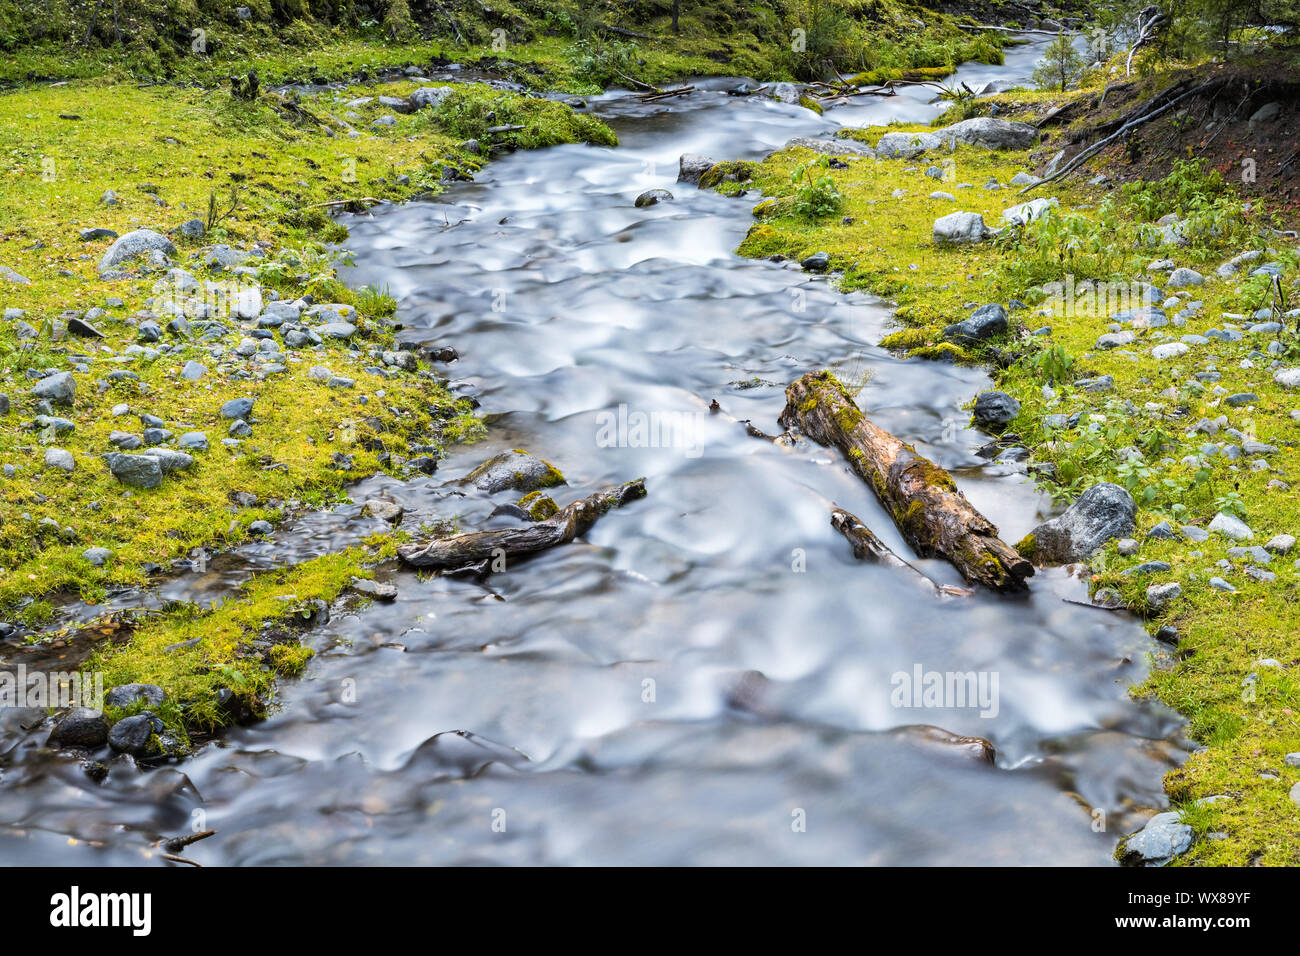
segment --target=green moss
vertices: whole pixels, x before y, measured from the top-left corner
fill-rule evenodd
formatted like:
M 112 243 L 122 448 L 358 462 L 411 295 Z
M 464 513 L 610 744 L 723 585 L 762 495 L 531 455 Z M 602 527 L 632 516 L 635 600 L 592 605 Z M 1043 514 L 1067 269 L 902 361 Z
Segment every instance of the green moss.
M 751 181 L 758 164 L 748 161 L 726 161 L 717 163 L 702 174 L 699 181 L 699 188 L 706 189 L 721 187 L 725 184 L 742 184 Z
M 523 496 L 517 504 L 528 513 L 534 521 L 541 521 L 551 517 L 558 512 L 559 508 L 554 500 L 540 491 L 535 491 Z
M 889 334 L 882 339 L 879 345 L 883 348 L 908 350 L 925 346 L 933 343 L 938 337 L 940 331 L 936 328 L 907 328 Z
M 206 612 L 191 605 L 180 605 L 146 617 L 124 643 L 110 645 L 97 652 L 86 665 L 90 671 L 103 671 L 106 687 L 129 683 L 152 683 L 164 688 L 168 703 L 157 711 L 171 730 L 182 735 L 192 731 L 209 731 L 231 722 L 232 708 L 219 706 L 218 693 L 228 689 L 251 713 L 262 714 L 278 677 L 300 673 L 313 651 L 298 642 L 302 629 L 317 612 L 312 602 L 331 603 L 354 578 L 370 576 L 363 563 L 375 557 L 372 549 L 353 548 L 285 569 L 263 573 L 252 578 L 237 596 Z
M 824 111 L 820 103 L 807 95 L 799 97 L 799 105 L 821 116 Z
M 1014 546 L 1016 551 L 1028 560 L 1033 560 L 1036 552 L 1036 538 L 1032 533 L 1026 535 Z
M 967 350 L 953 343 L 947 342 L 942 342 L 937 344 L 918 347 L 908 351 L 908 357 L 934 361 L 947 361 L 962 364 L 975 364 L 980 360 Z

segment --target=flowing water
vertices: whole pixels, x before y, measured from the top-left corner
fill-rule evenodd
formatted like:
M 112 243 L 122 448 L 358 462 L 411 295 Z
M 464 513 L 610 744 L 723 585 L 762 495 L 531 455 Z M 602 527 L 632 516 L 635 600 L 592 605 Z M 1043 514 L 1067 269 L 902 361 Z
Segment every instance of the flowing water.
M 731 82 L 710 80 L 691 96 L 654 105 L 611 92 L 589 107 L 619 131 L 618 150 L 575 145 L 507 156 L 439 198 L 349 219 L 356 262 L 348 281 L 389 285 L 411 338 L 457 348 L 456 387 L 476 395 L 489 422 L 486 441 L 454 450 L 432 478 L 403 483 L 382 476 L 361 483 L 354 500 L 384 493 L 408 507 L 406 526 L 456 516 L 466 529 L 512 524 L 490 510 L 518 496 L 468 497 L 450 483 L 495 451 L 523 447 L 554 462 L 569 478 L 559 502 L 644 475 L 649 496 L 604 518 L 584 540 L 515 564 L 483 583 L 384 569 L 401 593 L 397 601 L 340 613 L 307 639 L 318 652 L 302 678 L 282 683 L 279 709 L 263 724 L 233 730 L 180 765 L 142 773 L 121 757 L 101 784 L 90 783 L 75 759 L 44 750 L 6 714 L 0 772 L 0 858 L 17 863 L 138 863 L 156 840 L 204 824 L 220 832 L 187 852 L 204 863 L 903 864 L 1107 864 L 1119 835 L 1140 825 L 1140 808 L 1163 805 L 1160 777 L 1182 759 L 1180 720 L 1166 709 L 1127 698 L 1126 687 L 1142 678 L 1151 641 L 1132 619 L 1066 601 L 1086 598 L 1085 586 L 1058 570 L 1039 574 L 1028 597 L 933 601 L 910 589 L 895 570 L 856 562 L 828 519 L 832 502 L 857 513 L 895 549 L 907 554 L 888 517 L 836 452 L 803 443 L 791 451 L 748 436 L 735 418 L 776 433 L 784 385 L 806 371 L 830 366 L 862 387 L 857 399 L 873 419 L 955 473 L 965 494 L 1015 542 L 1050 506 L 1015 465 L 991 464 L 973 453 L 984 440 L 959 407 L 989 381 L 980 370 L 900 359 L 874 346 L 891 325 L 888 304 L 781 264 L 735 257 L 755 197 L 730 199 L 674 183 L 680 153 L 755 159 L 794 136 L 824 135 L 842 125 L 931 120 L 942 109 L 916 88 L 890 100 L 865 97 L 820 117 L 793 105 L 724 95 Z M 325 554 L 383 527 L 353 505 L 307 516 L 192 575 L 113 599 L 116 606 L 155 606 L 164 599 L 218 600 L 254 570 Z M 995 707 L 893 707 L 892 676 L 924 672 L 973 672 L 998 681 Z M 895 731 L 919 723 L 987 738 L 997 747 L 996 765 L 952 756 Z M 963 66 L 958 80 L 1024 80 L 1040 44 L 1012 50 L 1005 67 Z M 676 200 L 637 210 L 632 200 L 652 186 L 671 189 Z M 641 414 L 666 424 L 654 448 L 634 426 Z M 941 581 L 958 580 L 944 562 L 918 562 Z M 104 609 L 65 607 L 65 621 Z

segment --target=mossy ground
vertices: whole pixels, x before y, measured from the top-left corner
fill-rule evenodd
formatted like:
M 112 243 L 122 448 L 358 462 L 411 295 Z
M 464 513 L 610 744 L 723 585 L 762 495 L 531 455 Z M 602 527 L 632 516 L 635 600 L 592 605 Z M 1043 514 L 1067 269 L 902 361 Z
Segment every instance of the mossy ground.
M 791 171 L 813 158 L 806 149 L 779 151 L 757 167 L 753 180 L 767 198 L 739 252 L 797 258 L 828 251 L 841 289 L 866 289 L 896 301 L 902 329 L 882 343 L 924 358 L 955 347 L 941 340 L 942 327 L 967 317 L 973 305 L 1020 300 L 1028 307 L 1011 313 L 1012 333 L 986 347 L 945 355 L 956 360 L 999 357 L 998 385 L 1022 402 L 1012 429 L 1032 452 L 1034 473 L 1063 502 L 1101 479 L 1127 486 L 1139 504 L 1139 540 L 1160 520 L 1203 526 L 1220 510 L 1237 510 L 1255 531 L 1255 545 L 1300 528 L 1300 501 L 1282 485 L 1300 475 L 1300 396 L 1273 382 L 1273 354 L 1261 355 L 1273 338 L 1287 367 L 1300 359 L 1300 341 L 1291 328 L 1225 343 L 1214 338 L 1169 361 L 1150 356 L 1153 345 L 1232 324 L 1245 329 L 1269 299 L 1268 281 L 1242 274 L 1227 280 L 1214 278 L 1215 267 L 1246 249 L 1269 250 L 1255 263 L 1279 262 L 1288 297 L 1295 295 L 1298 257 L 1293 240 L 1273 238 L 1266 230 L 1277 224 L 1260 206 L 1244 210 L 1231 188 L 1189 169 L 1137 192 L 1084 184 L 1079 176 L 1018 196 L 1015 189 L 985 190 L 990 178 L 1003 184 L 1035 164 L 1029 153 L 960 147 L 911 160 L 848 159 L 848 169 L 829 169 L 839 197 L 835 211 L 820 217 L 796 214 Z M 1300 750 L 1300 647 L 1295 554 L 1271 561 L 1277 580 L 1262 584 L 1245 575 L 1241 559 L 1229 571 L 1215 566 L 1235 543 L 1215 535 L 1207 541 L 1144 539 L 1138 556 L 1120 557 L 1113 541 L 1094 558 L 1094 585 L 1116 587 L 1133 609 L 1145 613 L 1147 584 L 1178 580 L 1184 594 L 1147 626 L 1174 625 L 1181 636 L 1178 648 L 1158 655 L 1150 678 L 1133 693 L 1156 697 L 1188 716 L 1190 735 L 1205 746 L 1165 780 L 1170 797 L 1199 832 L 1227 833 L 1226 839 L 1199 839 L 1179 863 L 1197 865 L 1300 864 L 1300 808 L 1286 796 L 1300 774 L 1282 756 Z M 1147 271 L 1152 260 L 1168 257 L 1207 276 L 1205 284 L 1185 290 L 1170 316 L 1194 300 L 1204 304 L 1184 326 L 1139 330 L 1134 344 L 1107 352 L 1095 346 L 1108 329 L 1110 311 L 1040 310 L 1054 304 L 1043 284 L 1067 278 L 1163 284 L 1170 273 Z M 1047 220 L 996 241 L 946 248 L 932 243 L 932 221 L 957 210 L 982 213 L 990 226 L 1000 226 L 1004 208 L 1038 196 L 1055 196 L 1060 205 Z M 1263 471 L 1218 454 L 1191 468 L 1181 461 L 1210 439 L 1190 432 L 1195 422 L 1222 414 L 1244 434 L 1276 447 Z M 1152 220 L 1172 210 L 1190 216 L 1192 237 L 1186 246 L 1152 244 Z M 1027 116 L 1063 99 L 1058 95 L 1010 93 L 996 99 Z M 1171 572 L 1147 576 L 1125 572 L 1150 559 L 1169 562 Z M 1074 382 L 1102 375 L 1114 376 L 1114 390 L 1089 392 Z M 1047 414 L 1084 413 L 1077 428 L 1054 427 Z M 1244 407 L 1229 407 L 1223 398 L 1248 391 L 1258 397 Z M 1230 594 L 1208 586 L 1211 575 L 1223 575 L 1238 589 Z M 925 176 L 927 166 L 951 164 L 943 182 Z M 1201 383 L 1193 374 L 1212 368 L 1222 375 L 1218 383 Z M 887 130 L 879 128 L 849 134 L 871 143 Z M 1232 798 L 1197 807 L 1194 800 L 1221 793 Z M 951 193 L 957 201 L 927 198 L 935 189 Z M 1280 669 L 1255 665 L 1267 657 L 1282 663 Z M 1105 154 L 1093 169 L 1107 169 Z
M 487 160 L 457 145 L 471 135 L 495 149 L 580 141 L 617 144 L 608 127 L 561 104 L 466 83 L 441 107 L 398 116 L 393 127 L 370 126 L 384 111 L 377 102 L 348 108 L 353 97 L 406 96 L 414 82 L 358 85 L 299 102 L 315 119 L 298 124 L 282 119 L 283 101 L 269 95 L 249 104 L 226 92 L 77 81 L 0 93 L 0 151 L 5 199 L 0 211 L 0 261 L 31 283 L 0 282 L 0 308 L 20 308 L 37 337 L 19 338 L 17 320 L 0 325 L 0 391 L 11 397 L 12 411 L 0 419 L 0 462 L 16 470 L 0 480 L 0 618 L 36 627 L 53 615 L 49 598 L 70 591 L 94 603 L 111 587 L 142 584 L 151 566 L 164 567 L 197 548 L 220 551 L 249 537 L 249 524 L 345 499 L 349 484 L 382 468 L 402 474 L 381 452 L 474 439 L 482 428 L 466 401 L 452 397 L 434 366 L 381 377 L 375 350 L 392 349 L 394 301 L 381 290 L 346 288 L 333 272 L 347 233 L 320 204 L 363 197 L 398 200 L 442 190 L 448 168 L 469 175 Z M 203 267 L 199 252 L 215 242 L 246 248 L 261 242 L 268 254 L 255 260 L 258 283 L 290 300 L 304 293 L 357 308 L 355 348 L 328 341 L 266 378 L 231 353 L 214 359 L 210 342 L 165 335 L 169 349 L 155 359 L 113 360 L 137 340 L 139 313 L 156 293 L 157 274 L 116 281 L 101 280 L 95 267 L 111 239 L 81 241 L 81 228 L 172 230 L 191 218 L 206 219 L 210 196 L 231 213 L 198 242 L 174 234 L 176 264 L 200 278 L 226 278 Z M 96 661 L 114 682 L 153 682 L 162 685 L 192 727 L 219 723 L 212 694 L 223 685 L 253 702 L 266 693 L 275 674 L 301 666 L 296 643 L 279 644 L 265 655 L 244 657 L 261 621 L 284 615 L 272 591 L 329 600 L 359 567 L 360 554 L 347 552 L 271 576 L 214 613 L 168 612 Z M 126 489 L 101 461 L 112 429 L 139 433 L 141 412 L 160 417 L 174 433 L 204 431 L 211 446 L 154 490 Z M 28 427 L 34 412 L 29 370 L 73 369 L 76 403 L 54 411 L 74 424 L 73 432 L 53 436 Z M 253 431 L 236 450 L 222 446 L 229 422 L 218 415 L 222 403 L 236 397 L 254 397 Z M 83 339 L 55 330 L 95 306 L 106 310 L 92 319 L 103 339 Z M 77 466 L 71 475 L 43 463 L 47 446 L 69 450 Z M 354 381 L 352 388 L 333 388 L 307 374 L 317 364 Z M 161 653 L 183 633 L 204 639 L 186 652 Z M 90 547 L 109 548 L 113 556 L 100 568 L 81 556 Z M 189 358 L 209 369 L 197 382 L 177 374 Z M 99 384 L 113 369 L 127 369 L 139 378 Z M 493 139 L 487 125 L 521 125 Z M 111 188 L 120 202 L 104 206 L 100 196 Z M 128 415 L 111 414 L 118 403 L 130 406 Z

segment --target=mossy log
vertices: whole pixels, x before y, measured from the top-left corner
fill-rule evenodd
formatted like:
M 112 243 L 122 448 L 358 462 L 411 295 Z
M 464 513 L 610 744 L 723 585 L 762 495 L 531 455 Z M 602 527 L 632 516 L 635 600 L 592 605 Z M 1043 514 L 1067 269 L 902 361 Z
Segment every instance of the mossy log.
M 917 453 L 914 448 L 868 421 L 845 388 L 827 371 L 807 374 L 786 388 L 787 404 L 779 420 L 786 429 L 795 426 L 817 443 L 841 449 L 858 475 L 871 486 L 911 547 L 922 557 L 941 556 L 953 564 L 966 580 L 1003 592 L 1026 590 L 1025 579 L 1034 573 L 1032 564 L 999 538 L 997 528 L 972 506 L 956 486 L 950 474 Z
M 445 571 L 460 570 L 482 564 L 487 571 L 499 558 L 509 559 L 534 553 L 567 543 L 586 533 L 598 519 L 612 509 L 621 507 L 646 495 L 644 479 L 636 479 L 616 488 L 594 494 L 565 506 L 549 518 L 523 527 L 474 532 L 436 540 L 425 544 L 409 544 L 398 547 L 398 555 L 404 563 L 416 567 Z
M 895 553 L 856 516 L 842 509 L 837 508 L 832 510 L 831 525 L 843 534 L 850 543 L 856 558 L 875 562 L 904 570 L 908 579 L 939 599 L 945 599 L 958 596 L 969 596 L 973 593 L 970 589 L 938 584 L 909 562 Z

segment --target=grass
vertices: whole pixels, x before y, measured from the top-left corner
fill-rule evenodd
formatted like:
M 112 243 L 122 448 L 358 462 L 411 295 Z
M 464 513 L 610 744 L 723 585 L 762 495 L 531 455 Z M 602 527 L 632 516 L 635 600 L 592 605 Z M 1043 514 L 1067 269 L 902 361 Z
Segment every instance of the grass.
M 87 672 L 103 672 L 106 687 L 139 682 L 164 687 L 168 699 L 155 711 L 184 744 L 190 731 L 208 732 L 232 722 L 242 705 L 251 714 L 261 716 L 278 677 L 298 674 L 313 654 L 298 641 L 299 632 L 319 613 L 316 606 L 333 602 L 354 578 L 371 576 L 365 565 L 391 549 L 386 535 L 363 545 L 253 577 L 234 597 L 206 611 L 189 604 L 175 605 L 142 621 L 126 643 L 104 647 L 85 664 Z M 222 705 L 219 694 L 231 690 L 241 705 Z M 130 711 L 109 714 L 117 720 Z
M 1300 501 L 1282 485 L 1300 474 L 1300 397 L 1272 381 L 1271 355 L 1244 360 L 1276 338 L 1285 367 L 1300 363 L 1300 340 L 1294 331 L 1250 335 L 1233 344 L 1213 339 L 1172 360 L 1155 360 L 1151 347 L 1232 323 L 1244 329 L 1268 297 L 1267 282 L 1246 276 L 1214 279 L 1214 267 L 1247 248 L 1273 248 L 1257 262 L 1280 261 L 1286 290 L 1295 290 L 1299 256 L 1286 242 L 1268 241 L 1258 233 L 1272 222 L 1259 206 L 1249 213 L 1205 171 L 1179 167 L 1161 184 L 1110 192 L 1072 180 L 1024 196 L 980 188 L 991 178 L 1004 184 L 1031 164 L 1028 153 L 959 147 L 952 155 L 883 161 L 849 159 L 848 168 L 828 170 L 841 201 L 833 215 L 815 216 L 797 211 L 791 173 L 811 157 L 798 147 L 773 154 L 753 171 L 752 183 L 766 194 L 739 252 L 756 257 L 778 254 L 796 259 L 828 251 L 842 290 L 865 289 L 895 300 L 901 328 L 882 343 L 920 358 L 997 362 L 996 383 L 1022 403 L 1012 429 L 1033 455 L 1031 467 L 1044 487 L 1064 502 L 1101 479 L 1127 486 L 1139 504 L 1139 555 L 1121 558 L 1113 541 L 1093 558 L 1093 587 L 1115 588 L 1154 632 L 1166 623 L 1179 629 L 1178 649 L 1158 654 L 1149 678 L 1132 693 L 1157 698 L 1187 715 L 1191 737 L 1206 746 L 1165 779 L 1170 800 L 1185 808 L 1210 795 L 1231 798 L 1188 810 L 1197 830 L 1227 833 L 1227 839 L 1199 839 L 1178 862 L 1187 865 L 1300 864 L 1300 808 L 1286 796 L 1300 775 L 1281 758 L 1300 749 L 1300 620 L 1296 554 L 1271 561 L 1277 580 L 1266 584 L 1245 576 L 1240 558 L 1227 570 L 1215 566 L 1236 543 L 1215 535 L 1203 543 L 1144 537 L 1160 521 L 1204 527 L 1220 509 L 1239 507 L 1260 545 L 1276 534 L 1300 531 Z M 1108 351 L 1095 347 L 1110 318 L 1082 309 L 1041 314 L 1053 301 L 1045 284 L 1063 278 L 1164 282 L 1169 273 L 1148 273 L 1148 263 L 1166 256 L 1211 278 L 1186 292 L 1171 316 L 1193 299 L 1204 304 L 1185 326 L 1140 330 L 1130 346 Z M 992 227 L 1011 204 L 1040 195 L 1055 196 L 1060 204 L 1047 220 L 997 241 L 959 247 L 936 247 L 930 234 L 934 218 L 957 210 L 979 212 Z M 1189 432 L 1194 422 L 1223 414 L 1244 434 L 1276 447 L 1265 472 L 1217 455 L 1191 468 L 1181 462 L 1209 439 Z M 964 349 L 942 342 L 942 327 L 966 317 L 975 305 L 1016 299 L 1027 307 L 1011 313 L 1012 334 L 987 346 Z M 1151 222 L 1171 202 L 1193 217 L 1193 239 L 1185 247 L 1150 246 Z M 1178 580 L 1184 593 L 1159 616 L 1146 614 L 1146 586 Z M 1094 394 L 1072 384 L 1078 379 L 1113 375 L 1114 391 Z M 928 165 L 951 159 L 952 180 L 939 182 L 924 175 Z M 1125 573 L 1150 560 L 1167 561 L 1171 571 L 1147 576 Z M 1078 428 L 1060 428 L 1048 414 L 1084 414 Z M 1247 391 L 1258 397 L 1246 407 L 1229 407 L 1225 396 Z M 1208 586 L 1211 575 L 1225 576 L 1238 589 L 1230 594 Z M 1201 383 L 1192 374 L 1212 367 L 1222 376 L 1217 383 Z M 885 128 L 849 133 L 873 144 Z M 958 202 L 927 197 L 936 188 L 954 194 Z M 1280 670 L 1255 664 L 1266 657 L 1281 662 Z M 1046 325 L 1050 335 L 1028 334 Z
M 0 262 L 31 281 L 26 285 L 0 280 L 0 308 L 21 308 L 36 337 L 19 337 L 20 321 L 0 323 L 0 388 L 13 406 L 0 420 L 0 463 L 14 470 L 0 476 L 0 617 L 36 628 L 53 619 L 53 596 L 70 591 L 95 604 L 110 588 L 140 584 L 197 548 L 220 551 L 249 538 L 249 525 L 344 500 L 350 483 L 382 469 L 403 477 L 403 456 L 477 438 L 483 428 L 467 401 L 450 395 L 435 367 L 380 368 L 379 354 L 393 347 L 395 301 L 385 288 L 348 289 L 334 274 L 347 234 L 323 204 L 369 197 L 396 201 L 442 190 L 446 167 L 470 175 L 487 160 L 459 146 L 464 133 L 493 111 L 523 128 L 496 137 L 474 128 L 484 146 L 503 149 L 566 142 L 617 143 L 610 129 L 558 102 L 528 98 L 480 84 L 462 84 L 443 109 L 398 116 L 392 127 L 370 125 L 383 111 L 377 102 L 347 106 L 355 97 L 405 96 L 416 83 L 359 84 L 292 104 L 271 94 L 247 104 L 227 92 L 77 80 L 60 87 L 28 87 L 0 93 L 0 169 L 6 201 L 0 209 Z M 358 331 L 349 345 L 331 342 L 289 354 L 283 373 L 265 375 L 229 350 L 245 333 L 231 317 L 221 356 L 199 336 L 165 334 L 153 353 L 132 354 L 144 310 L 162 293 L 155 274 L 113 281 L 100 278 L 96 266 L 111 239 L 81 240 L 83 227 L 170 232 L 187 219 L 218 219 L 202 241 L 174 235 L 176 264 L 202 279 L 228 279 L 204 266 L 200 252 L 215 242 L 264 250 L 252 263 L 262 290 L 351 306 Z M 125 645 L 103 650 L 97 662 L 112 683 L 157 682 L 169 693 L 168 724 L 177 733 L 222 723 L 213 695 L 223 685 L 257 708 L 277 675 L 295 672 L 306 659 L 295 639 L 255 649 L 264 624 L 293 617 L 280 596 L 330 601 L 361 567 L 365 554 L 353 550 L 259 578 L 244 595 L 207 614 L 179 608 L 147 621 Z M 203 430 L 210 447 L 151 491 L 119 484 L 102 461 L 112 430 L 142 433 L 141 412 L 160 417 L 174 434 Z M 35 410 L 29 375 L 45 369 L 70 370 L 77 385 L 74 405 L 54 409 L 74 427 L 61 434 L 29 427 Z M 223 403 L 238 396 L 255 399 L 251 434 L 235 449 L 222 446 L 230 422 L 218 414 Z M 104 336 L 82 340 L 65 332 L 70 315 L 86 316 Z M 70 475 L 43 462 L 48 446 L 71 452 L 76 468 Z M 330 387 L 308 373 L 316 365 L 354 382 L 351 388 Z M 91 546 L 113 552 L 101 568 L 81 556 Z M 164 653 L 161 649 L 186 639 L 179 634 L 203 638 L 193 649 Z M 197 381 L 178 375 L 190 359 L 208 369 Z M 101 203 L 106 189 L 117 193 L 118 204 Z

